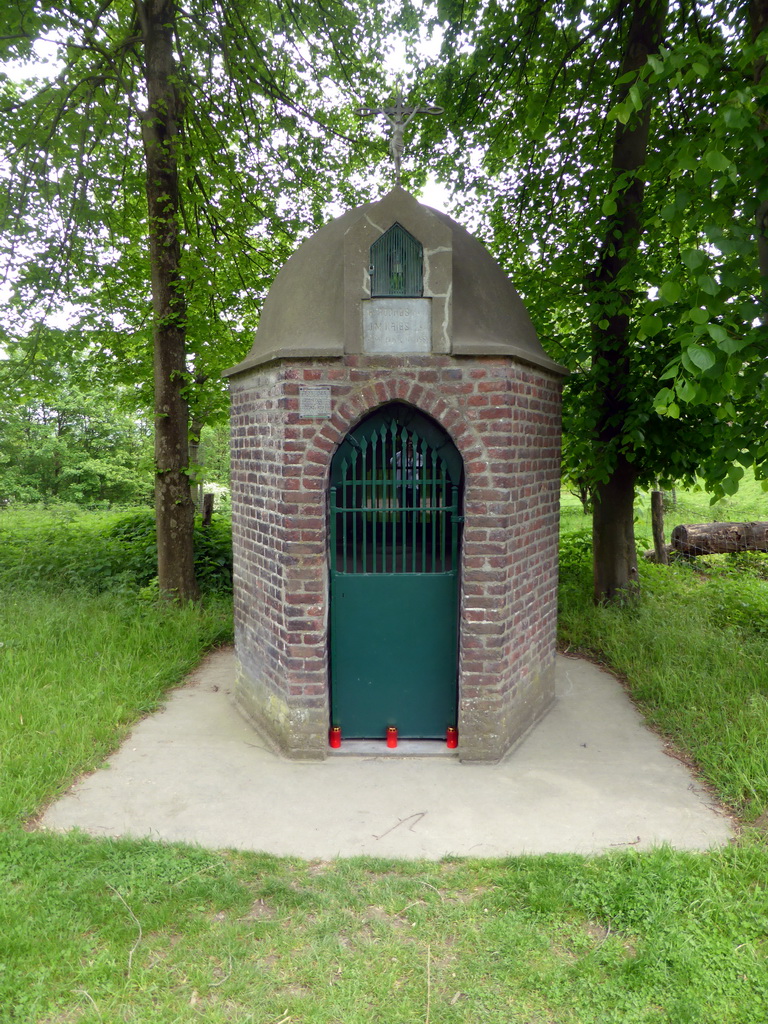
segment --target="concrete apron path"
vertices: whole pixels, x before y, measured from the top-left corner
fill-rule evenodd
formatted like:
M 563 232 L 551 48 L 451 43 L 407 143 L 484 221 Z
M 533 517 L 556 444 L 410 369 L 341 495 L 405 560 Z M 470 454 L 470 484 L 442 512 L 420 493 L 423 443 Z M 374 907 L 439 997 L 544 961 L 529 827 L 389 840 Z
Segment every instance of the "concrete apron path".
M 615 678 L 582 659 L 558 658 L 558 699 L 546 717 L 503 762 L 495 765 L 464 765 L 452 757 L 393 757 L 381 743 L 381 756 L 331 757 L 322 763 L 295 763 L 274 754 L 233 706 L 234 656 L 230 649 L 210 654 L 183 687 L 171 693 L 166 708 L 142 721 L 102 769 L 82 779 L 43 815 L 40 827 L 56 830 L 78 828 L 98 836 L 144 836 L 217 848 L 231 847 L 313 859 L 360 855 L 437 859 L 447 855 L 486 857 L 553 852 L 589 853 L 667 843 L 676 848 L 697 850 L 727 843 L 733 833 L 728 819 L 682 763 L 664 753 L 663 741 L 648 729 Z

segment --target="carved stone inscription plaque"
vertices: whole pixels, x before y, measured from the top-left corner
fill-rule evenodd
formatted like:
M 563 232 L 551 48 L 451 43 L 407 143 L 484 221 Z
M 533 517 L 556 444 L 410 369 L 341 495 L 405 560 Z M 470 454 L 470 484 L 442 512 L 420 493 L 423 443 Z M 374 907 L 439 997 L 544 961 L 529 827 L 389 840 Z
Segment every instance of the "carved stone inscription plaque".
M 431 351 L 431 300 L 423 298 L 376 298 L 363 302 L 363 351 L 367 353 L 397 354 L 402 353 L 427 353 Z
M 329 418 L 331 414 L 331 389 L 327 386 L 313 386 L 299 385 L 299 415 L 303 418 Z

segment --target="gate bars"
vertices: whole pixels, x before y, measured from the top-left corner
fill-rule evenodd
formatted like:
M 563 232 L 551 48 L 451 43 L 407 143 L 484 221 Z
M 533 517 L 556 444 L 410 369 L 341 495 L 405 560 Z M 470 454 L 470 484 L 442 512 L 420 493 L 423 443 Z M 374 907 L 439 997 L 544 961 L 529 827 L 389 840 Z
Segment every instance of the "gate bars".
M 458 487 L 450 482 L 447 466 L 439 454 L 417 430 L 400 425 L 393 417 L 358 438 L 348 435 L 352 452 L 342 461 L 340 476 L 330 490 L 331 569 L 341 573 L 442 573 L 456 571 L 460 517 Z

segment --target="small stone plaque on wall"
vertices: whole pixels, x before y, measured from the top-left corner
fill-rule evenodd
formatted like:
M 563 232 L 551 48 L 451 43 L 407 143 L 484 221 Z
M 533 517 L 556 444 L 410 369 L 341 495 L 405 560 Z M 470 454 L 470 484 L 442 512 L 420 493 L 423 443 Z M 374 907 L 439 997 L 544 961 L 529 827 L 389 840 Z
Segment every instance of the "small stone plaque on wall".
M 431 351 L 431 300 L 427 298 L 375 298 L 363 302 L 363 351 L 367 353 L 395 354 L 406 353 L 427 353 Z
M 329 386 L 313 386 L 299 385 L 299 415 L 304 418 L 329 418 L 331 414 L 331 390 Z

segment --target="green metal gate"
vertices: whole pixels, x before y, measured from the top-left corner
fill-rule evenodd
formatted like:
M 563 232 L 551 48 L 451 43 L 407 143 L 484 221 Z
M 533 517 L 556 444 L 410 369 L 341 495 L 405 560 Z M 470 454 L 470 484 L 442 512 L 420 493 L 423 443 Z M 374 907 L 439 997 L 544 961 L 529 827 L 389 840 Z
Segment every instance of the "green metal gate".
M 397 726 L 400 738 L 441 738 L 457 718 L 458 578 L 462 458 L 442 428 L 412 408 L 397 403 L 377 412 L 349 434 L 334 457 L 331 472 L 330 505 L 331 655 L 331 722 L 348 738 L 384 738 L 388 726 Z

